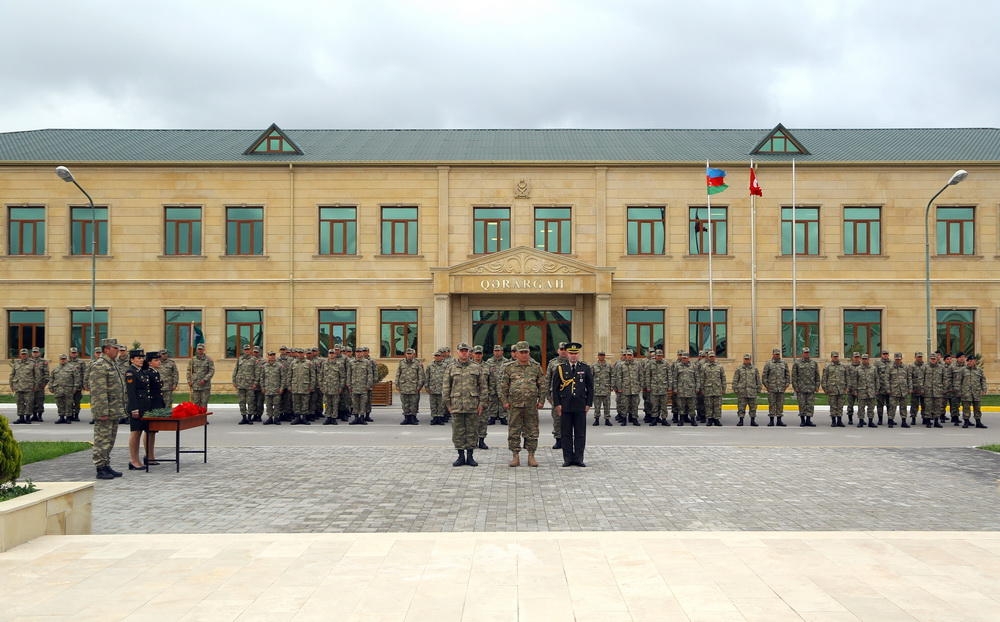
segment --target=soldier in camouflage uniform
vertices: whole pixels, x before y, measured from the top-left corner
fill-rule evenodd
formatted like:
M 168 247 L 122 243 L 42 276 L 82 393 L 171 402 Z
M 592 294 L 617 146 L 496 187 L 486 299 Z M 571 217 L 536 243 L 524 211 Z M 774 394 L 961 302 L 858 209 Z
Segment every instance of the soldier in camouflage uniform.
M 852 372 L 849 366 L 843 365 L 840 359 L 839 352 L 831 352 L 830 359 L 830 364 L 825 367 L 822 373 L 822 379 L 821 383 L 823 390 L 827 396 L 830 408 L 831 427 L 846 427 L 843 421 L 843 408 L 846 396 L 848 392 L 849 376 Z
M 349 425 L 367 425 L 366 416 L 369 399 L 369 392 L 375 383 L 375 376 L 369 361 L 364 358 L 362 347 L 357 347 L 355 357 L 349 361 L 349 385 L 352 396 L 352 412 L 353 416 Z
M 624 426 L 630 422 L 635 426 L 639 426 L 638 415 L 638 404 L 641 386 L 640 366 L 634 361 L 634 354 L 632 350 L 626 350 L 624 359 L 617 368 L 615 392 L 617 397 L 616 401 L 619 412 L 623 417 L 620 425 Z
M 58 418 L 55 424 L 70 424 L 73 410 L 73 393 L 75 389 L 77 378 L 77 367 L 69 363 L 67 354 L 61 354 L 59 358 L 59 364 L 52 368 L 50 375 L 49 389 L 55 397 L 57 408 Z
M 232 382 L 237 391 L 241 418 L 239 425 L 253 424 L 254 407 L 253 394 L 256 387 L 257 361 L 253 356 L 250 344 L 245 344 L 242 348 L 242 355 L 236 360 L 232 374 Z
M 707 422 L 706 415 L 705 397 L 700 387 L 697 396 L 696 394 L 695 407 L 697 415 L 697 422 L 702 423 Z M 692 362 L 692 364 L 698 373 L 700 378 L 701 370 L 702 366 L 706 363 L 709 350 L 701 350 L 696 360 Z
M 41 370 L 29 357 L 29 350 L 21 349 L 19 353 L 19 358 L 11 362 L 12 368 L 9 380 L 12 392 L 16 394 L 18 419 L 12 423 L 16 424 L 30 424 L 32 420 L 32 414 L 34 394 L 34 390 L 39 382 Z
M 690 423 L 693 427 L 697 426 L 695 406 L 697 395 L 700 388 L 700 375 L 697 368 L 690 361 L 689 357 L 686 353 L 681 355 L 681 361 L 675 368 L 675 374 L 673 379 L 675 391 L 680 412 L 677 425 L 682 426 L 686 423 Z
M 743 356 L 743 364 L 734 371 L 732 382 L 732 389 L 737 398 L 738 412 L 737 427 L 744 426 L 745 411 L 749 411 L 750 427 L 757 427 L 756 419 L 757 399 L 762 385 L 759 371 L 752 365 L 752 355 L 746 352 Z
M 927 428 L 933 427 L 942 428 L 940 419 L 944 418 L 944 403 L 947 395 L 945 380 L 950 374 L 943 363 L 941 362 L 937 353 L 931 353 L 925 376 L 924 389 L 924 400 L 923 423 Z
M 612 368 L 607 361 L 605 352 L 598 352 L 597 357 L 597 361 L 591 365 L 594 376 L 594 419 L 593 426 L 598 426 L 600 423 L 600 417 L 603 409 L 604 414 L 604 421 L 606 426 L 611 426 L 610 405 L 610 401 L 612 373 Z
M 102 349 L 98 346 L 93 352 L 91 360 L 87 361 L 83 366 L 84 390 L 89 393 L 90 388 L 89 381 L 89 373 L 94 364 L 102 357 Z M 95 421 L 91 413 L 91 419 L 89 423 L 93 425 Z
M 404 354 L 404 358 L 399 364 L 396 371 L 395 382 L 401 397 L 403 420 L 400 425 L 419 425 L 418 416 L 420 392 L 426 382 L 426 374 L 422 363 L 415 358 L 417 352 L 412 348 L 407 348 Z
M 487 379 L 487 391 L 482 401 L 483 405 L 483 413 L 478 417 L 477 428 L 478 443 L 477 449 L 489 449 L 485 442 L 488 431 L 488 422 L 486 409 L 489 404 L 491 388 L 490 370 L 483 364 L 483 358 L 484 352 L 482 346 L 477 345 L 472 348 L 472 358 L 474 362 L 482 367 Z
M 966 364 L 965 354 L 961 352 L 954 357 L 950 356 L 945 360 L 948 364 L 948 370 L 946 378 L 946 385 L 948 388 L 947 403 L 950 416 L 952 423 L 957 426 L 961 419 L 961 396 L 958 388 L 961 384 L 961 379 L 965 372 Z
M 453 462 L 453 466 L 479 466 L 474 457 L 474 451 L 478 443 L 478 428 L 488 390 L 487 370 L 470 358 L 470 346 L 460 342 L 456 348 L 460 356 L 448 369 L 444 377 L 442 392 L 442 399 L 452 413 L 452 440 L 459 457 Z
M 338 425 L 340 402 L 343 391 L 347 381 L 347 369 L 345 358 L 341 355 L 341 346 L 337 345 L 328 350 L 328 357 L 318 372 L 318 388 L 322 394 L 325 405 L 325 417 L 323 425 Z
M 509 467 L 520 467 L 520 453 L 522 446 L 528 452 L 527 463 L 529 467 L 538 467 L 535 457 L 539 434 L 538 410 L 542 407 L 548 396 L 547 376 L 537 362 L 531 359 L 529 343 L 521 341 L 514 345 L 514 360 L 502 368 L 498 392 L 501 401 L 509 416 L 508 445 L 513 455 Z
M 291 392 L 287 390 L 280 395 L 278 409 L 280 414 L 279 418 L 286 421 L 290 420 L 292 416 L 292 401 Z M 291 366 L 295 359 L 294 352 L 283 345 L 279 348 L 277 360 L 287 371 Z
M 963 428 L 971 428 L 970 416 L 974 416 L 976 428 L 984 429 L 988 428 L 982 423 L 981 398 L 987 391 L 987 381 L 982 367 L 977 364 L 976 356 L 970 355 L 966 361 L 966 368 L 960 378 L 960 383 L 956 388 L 962 399 Z
M 323 395 L 318 385 L 318 380 L 326 360 L 320 356 L 319 348 L 314 346 L 307 351 L 307 358 L 312 364 L 316 381 L 309 397 L 309 410 L 307 416 L 310 420 L 315 420 L 323 417 Z
M 717 363 L 715 351 L 709 349 L 706 362 L 701 367 L 700 389 L 705 400 L 706 416 L 706 425 L 711 426 L 722 427 L 721 416 L 722 398 L 726 391 L 727 384 L 725 370 Z
M 361 347 L 362 352 L 362 356 L 369 365 L 371 369 L 373 381 L 369 389 L 366 403 L 365 422 L 373 422 L 373 418 L 371 416 L 372 408 L 373 388 L 375 384 L 379 382 L 378 369 L 378 364 L 370 356 L 370 348 L 366 346 Z
M 190 396 L 193 403 L 204 408 L 208 407 L 212 386 L 211 381 L 215 371 L 214 362 L 206 353 L 206 347 L 204 343 L 198 343 L 195 356 L 189 359 L 187 370 L 187 382 L 190 388 Z
M 670 426 L 668 415 L 669 394 L 671 383 L 671 364 L 665 361 L 662 350 L 656 349 L 653 353 L 653 359 L 647 362 L 643 370 L 643 379 L 644 393 L 648 393 L 651 406 L 648 424 L 652 426 L 660 425 Z
M 503 425 L 507 425 L 507 413 L 502 407 L 497 390 L 501 371 L 503 366 L 511 361 L 504 356 L 502 345 L 496 344 L 493 349 L 493 356 L 484 363 L 489 373 L 489 395 L 485 412 L 487 418 L 487 425 L 494 425 L 498 421 Z
M 852 425 L 856 402 L 856 394 L 849 386 L 846 401 L 846 408 L 848 419 L 848 425 Z M 848 370 L 848 379 L 850 385 L 851 379 L 855 377 L 857 369 L 861 364 L 861 352 L 852 352 L 851 364 Z
M 432 417 L 430 425 L 444 425 L 443 404 L 441 396 L 441 392 L 443 388 L 443 379 L 447 366 L 443 360 L 444 354 L 439 348 L 433 355 L 433 360 L 428 366 L 426 372 L 426 388 L 430 398 L 430 409 Z
M 251 420 L 255 422 L 261 422 L 264 411 L 264 394 L 262 389 L 258 382 L 255 382 L 254 389 L 251 396 L 253 406 L 252 409 L 253 415 Z M 263 362 L 261 355 L 261 348 L 255 345 L 252 349 L 252 355 L 254 360 L 255 370 L 255 378 L 259 376 L 259 368 Z
M 169 352 L 165 349 L 159 350 L 160 360 L 160 366 L 158 370 L 162 384 L 161 392 L 164 402 L 166 408 L 173 408 L 173 393 L 179 385 L 179 370 L 174 360 L 169 357 Z
M 85 368 L 83 361 L 79 357 L 79 351 L 76 347 L 72 347 L 69 352 L 68 364 L 72 366 L 76 375 L 73 394 L 72 398 L 73 404 L 71 415 L 67 418 L 67 422 L 78 421 L 81 407 Z
M 91 411 L 94 419 L 93 459 L 98 479 L 112 479 L 123 474 L 110 467 L 110 455 L 115 443 L 118 421 L 125 413 L 125 384 L 123 375 L 114 358 L 118 352 L 117 339 L 109 339 L 102 340 L 102 357 L 91 366 L 88 377 L 90 392 Z
M 918 412 L 924 419 L 926 417 L 925 387 L 926 383 L 927 365 L 924 364 L 922 351 L 914 353 L 914 361 L 908 368 L 910 376 L 911 387 L 910 408 L 910 423 L 915 425 Z
M 882 349 L 880 358 L 871 365 L 876 369 L 878 380 L 878 384 L 876 400 L 877 421 L 878 425 L 883 424 L 883 414 L 889 403 L 889 393 L 886 372 L 891 363 L 888 351 Z
M 33 347 L 31 353 L 31 360 L 40 370 L 39 380 L 34 389 L 32 405 L 32 421 L 43 422 L 44 407 L 45 401 L 45 390 L 49 380 L 49 361 L 43 358 L 42 359 L 40 347 Z
M 271 351 L 267 355 L 267 359 L 258 368 L 257 383 L 264 395 L 267 418 L 262 425 L 280 425 L 280 396 L 287 391 L 287 368 L 278 361 L 275 352 Z
M 671 362 L 670 367 L 671 386 L 670 389 L 670 398 L 672 417 L 671 419 L 672 423 L 678 423 L 680 410 L 676 392 L 674 388 L 677 371 L 678 366 L 681 364 L 682 358 L 686 353 L 685 351 L 680 349 L 676 351 L 675 360 Z
M 310 405 L 310 396 L 316 385 L 316 374 L 313 364 L 305 355 L 304 348 L 295 348 L 296 358 L 289 369 L 289 380 L 288 387 L 292 394 L 294 420 L 291 425 L 310 425 L 308 418 Z
M 857 398 L 858 408 L 858 428 L 865 428 L 865 416 L 867 416 L 867 427 L 872 428 L 878 427 L 874 419 L 876 413 L 875 404 L 876 398 L 879 388 L 878 370 L 871 365 L 869 356 L 866 352 L 862 357 L 862 362 L 855 372 L 853 388 Z
M 560 364 L 568 361 L 565 348 L 566 342 L 559 342 L 557 356 L 550 360 L 547 365 L 546 372 L 546 380 L 549 386 L 551 386 L 552 378 L 554 371 Z M 552 423 L 552 434 L 555 440 L 552 449 L 561 449 L 561 417 L 558 411 L 554 407 L 551 409 Z
M 769 423 L 767 427 L 786 427 L 782 420 L 785 391 L 789 385 L 790 379 L 788 366 L 781 358 L 781 350 L 777 348 L 772 348 L 772 359 L 763 366 L 761 377 L 762 384 L 768 394 Z
M 810 358 L 809 348 L 803 348 L 801 358 L 793 363 L 791 371 L 791 382 L 793 390 L 797 397 L 800 420 L 800 427 L 816 427 L 812 420 L 815 402 L 815 394 L 821 383 L 821 375 L 817 363 Z
M 911 393 L 912 388 L 909 369 L 903 363 L 902 353 L 896 352 L 893 358 L 893 363 L 885 368 L 883 377 L 889 394 L 889 403 L 887 415 L 889 428 L 895 427 L 895 417 L 897 410 L 902 420 L 901 426 L 905 428 L 909 427 L 906 420 L 907 403 Z

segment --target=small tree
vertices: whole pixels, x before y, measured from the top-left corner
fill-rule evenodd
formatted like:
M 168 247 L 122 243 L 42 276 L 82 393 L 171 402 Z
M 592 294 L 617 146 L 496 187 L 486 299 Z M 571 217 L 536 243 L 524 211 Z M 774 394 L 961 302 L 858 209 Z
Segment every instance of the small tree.
M 22 451 L 13 434 L 6 417 L 0 415 L 0 488 L 14 484 L 21 473 Z

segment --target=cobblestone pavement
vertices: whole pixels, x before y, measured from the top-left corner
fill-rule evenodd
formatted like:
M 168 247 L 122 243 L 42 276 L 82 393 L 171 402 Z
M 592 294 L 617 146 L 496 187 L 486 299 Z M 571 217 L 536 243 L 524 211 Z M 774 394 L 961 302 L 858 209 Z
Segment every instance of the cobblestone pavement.
M 539 449 L 540 468 L 508 468 L 509 452 L 499 449 L 475 452 L 480 468 L 450 466 L 454 453 L 441 447 L 337 447 L 211 447 L 207 465 L 199 457 L 184 457 L 180 474 L 166 462 L 149 473 L 125 471 L 124 479 L 97 482 L 94 504 L 94 533 L 403 532 L 485 531 L 744 530 L 1000 530 L 1000 454 L 966 448 L 726 447 L 588 447 L 587 468 L 561 468 L 561 451 Z M 40 481 L 92 479 L 88 451 L 24 467 L 22 478 Z M 124 448 L 116 446 L 113 464 L 124 469 L 128 457 Z

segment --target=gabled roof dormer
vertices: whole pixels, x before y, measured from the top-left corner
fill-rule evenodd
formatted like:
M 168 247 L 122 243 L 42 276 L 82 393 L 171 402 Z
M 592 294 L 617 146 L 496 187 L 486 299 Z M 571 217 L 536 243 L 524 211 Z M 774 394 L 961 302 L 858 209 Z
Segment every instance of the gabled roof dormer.
M 770 154 L 776 154 L 809 155 L 810 153 L 780 122 L 765 138 L 758 143 L 750 153 L 751 155 Z
M 303 153 L 299 148 L 276 124 L 272 123 L 273 124 L 259 136 L 244 153 L 244 155 L 278 154 L 291 155 L 302 155 Z

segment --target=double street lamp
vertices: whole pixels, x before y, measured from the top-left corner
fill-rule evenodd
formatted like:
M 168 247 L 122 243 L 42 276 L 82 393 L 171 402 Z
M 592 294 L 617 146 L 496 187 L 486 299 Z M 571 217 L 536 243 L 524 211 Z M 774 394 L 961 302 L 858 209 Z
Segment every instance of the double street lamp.
M 932 329 L 931 308 L 930 252 L 929 235 L 929 214 L 933 201 L 950 186 L 956 185 L 961 182 L 968 176 L 968 171 L 961 169 L 954 173 L 948 181 L 928 202 L 925 211 L 925 293 L 926 315 L 926 352 L 928 357 L 933 352 L 931 344 Z
M 96 268 L 97 246 L 97 225 L 96 212 L 92 198 L 82 186 L 77 182 L 69 169 L 64 166 L 58 166 L 55 170 L 57 176 L 67 182 L 73 183 L 87 198 L 91 213 L 91 311 L 91 346 L 87 355 L 91 355 L 98 347 L 96 316 Z M 82 338 L 81 346 L 85 347 Z

